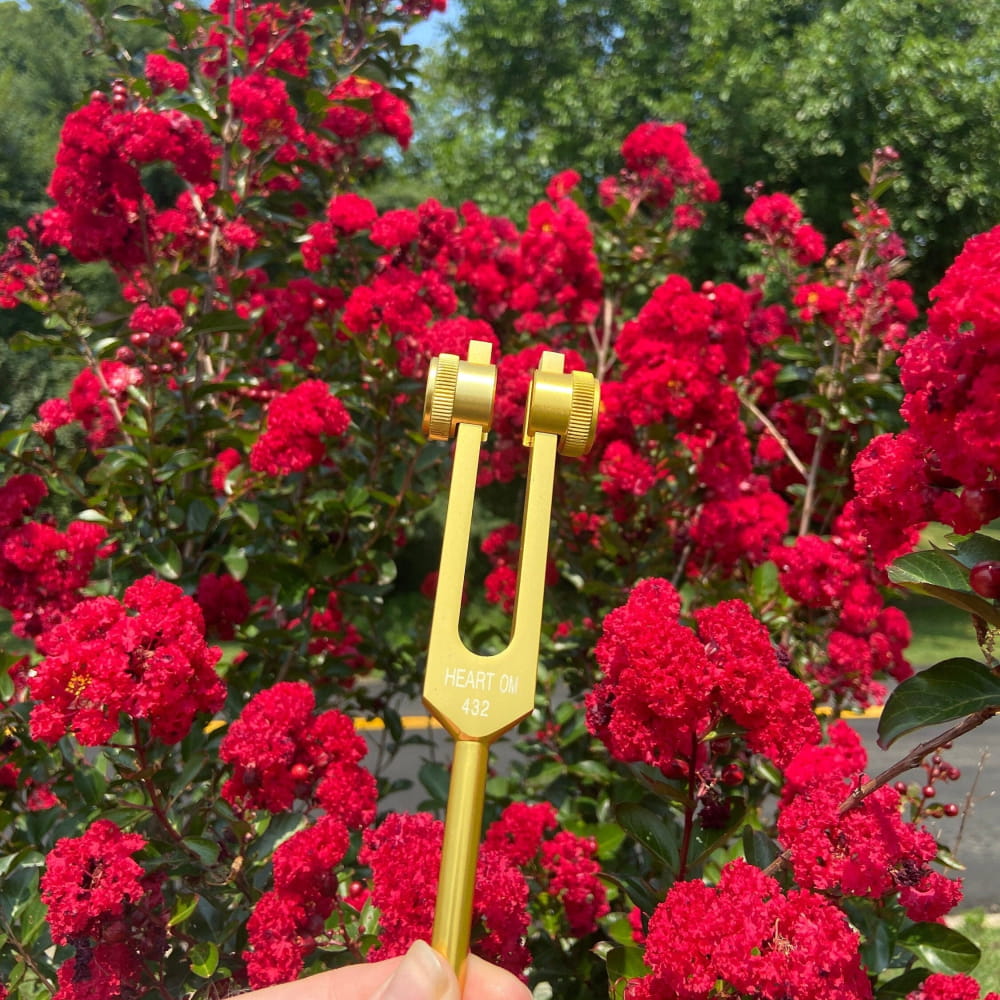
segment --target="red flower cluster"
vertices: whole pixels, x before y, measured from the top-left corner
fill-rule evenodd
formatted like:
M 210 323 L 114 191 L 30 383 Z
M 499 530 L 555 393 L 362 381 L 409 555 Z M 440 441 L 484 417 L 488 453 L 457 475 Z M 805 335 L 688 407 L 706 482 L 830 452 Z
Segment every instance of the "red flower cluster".
M 363 638 L 356 627 L 345 618 L 336 591 L 330 591 L 323 610 L 314 612 L 309 620 L 313 635 L 307 648 L 310 655 L 323 654 L 332 659 L 337 659 L 356 674 L 363 674 L 372 668 L 372 661 L 358 650 Z M 355 679 L 353 675 L 340 681 L 344 687 L 350 687 Z
M 279 162 L 290 162 L 297 157 L 297 144 L 305 140 L 305 130 L 299 122 L 297 112 L 292 104 L 284 81 L 260 72 L 236 77 L 230 85 L 230 95 L 235 119 L 240 125 L 240 142 L 253 152 L 271 148 Z
M 323 121 L 323 126 L 349 144 L 354 144 L 368 135 L 379 133 L 394 138 L 403 150 L 408 147 L 413 131 L 407 104 L 400 98 L 376 82 L 352 75 L 338 83 L 330 93 L 330 106 Z
M 228 573 L 218 575 L 208 574 L 201 576 L 194 596 L 203 613 L 207 632 L 225 640 L 233 640 L 235 633 L 235 628 L 247 620 L 251 609 L 249 597 L 243 584 Z
M 712 431 L 731 428 L 739 408 L 732 388 L 719 382 L 731 382 L 749 371 L 749 346 L 747 325 L 751 309 L 751 297 L 734 285 L 706 285 L 696 291 L 681 275 L 670 275 L 653 293 L 634 320 L 624 325 L 614 347 L 622 366 L 622 390 L 611 399 L 631 424 L 640 427 L 669 421 L 686 434 L 703 436 Z
M 519 550 L 520 527 L 515 524 L 508 524 L 492 531 L 481 544 L 481 551 L 486 555 L 492 566 L 484 581 L 485 597 L 489 602 L 500 605 L 507 614 L 512 613 L 515 601 L 517 580 L 517 566 Z M 558 581 L 558 570 L 553 560 L 549 559 L 546 564 L 546 584 L 550 586 Z
M 209 9 L 220 18 L 218 24 L 207 36 L 201 68 L 208 76 L 215 76 L 234 61 L 248 70 L 278 72 L 301 78 L 306 76 L 311 45 L 308 33 L 293 29 L 311 18 L 311 10 L 299 8 L 290 12 L 273 2 L 255 3 L 250 0 L 213 0 Z
M 19 636 L 34 637 L 57 624 L 80 599 L 80 591 L 89 582 L 96 560 L 110 555 L 115 545 L 106 543 L 107 533 L 103 525 L 74 520 L 63 533 L 44 521 L 26 520 L 47 494 L 47 488 L 39 477 L 27 474 L 12 477 L 0 487 L 0 606 L 10 611 L 14 619 L 13 632 Z
M 694 567 L 716 566 L 724 570 L 737 567 L 744 559 L 755 565 L 765 561 L 788 533 L 789 521 L 789 506 L 783 498 L 770 489 L 764 477 L 754 476 L 743 483 L 743 489 L 738 496 L 713 498 L 705 501 L 691 526 L 691 539 L 694 545 L 692 556 Z
M 43 241 L 65 246 L 79 261 L 107 260 L 123 269 L 146 263 L 150 249 L 160 238 L 156 207 L 142 180 L 140 169 L 154 162 L 170 162 L 181 178 L 194 185 L 210 181 L 213 151 L 202 124 L 178 111 L 157 112 L 143 105 L 132 111 L 96 93 L 86 106 L 66 116 L 49 191 L 56 205 L 41 215 Z
M 807 266 L 821 260 L 826 251 L 824 238 L 815 228 L 804 222 L 801 209 L 788 195 L 781 193 L 758 196 L 746 212 L 744 221 L 753 234 L 746 236 L 762 242 L 770 248 L 783 250 L 790 253 L 795 263 L 801 266 Z
M 330 391 L 325 382 L 316 379 L 303 382 L 288 392 L 273 399 L 267 409 L 267 428 L 252 448 L 250 454 L 250 465 L 253 470 L 273 476 L 280 476 L 302 471 L 318 464 L 324 459 L 327 450 L 326 437 L 340 437 L 350 425 L 350 417 L 344 405 Z
M 980 985 L 973 977 L 961 974 L 951 975 L 940 973 L 932 973 L 924 981 L 918 989 L 907 994 L 906 1000 L 980 1000 Z M 1000 1000 L 1000 993 L 988 992 L 982 1000 Z
M 522 867 L 535 859 L 547 831 L 558 828 L 555 808 L 548 802 L 530 803 L 514 801 L 503 810 L 500 818 L 489 826 L 484 835 L 483 842 L 487 847 L 502 852 L 515 864 Z
M 146 77 L 150 84 L 154 94 L 159 94 L 168 89 L 183 91 L 187 89 L 190 81 L 190 75 L 184 65 L 159 53 L 151 53 L 146 56 L 144 69 Z
M 912 288 L 907 282 L 896 279 L 886 279 L 876 274 L 863 276 L 850 290 L 839 285 L 828 285 L 821 282 L 802 283 L 794 294 L 794 303 L 798 308 L 800 318 L 807 323 L 819 322 L 830 328 L 840 343 L 851 348 L 867 336 L 878 336 L 885 349 L 898 350 L 904 342 L 908 326 L 919 314 L 912 297 Z
M 32 738 L 52 742 L 71 732 L 84 744 L 95 746 L 108 742 L 121 726 L 121 715 L 148 722 L 152 736 L 167 743 L 176 743 L 187 734 L 197 713 L 218 711 L 225 699 L 225 687 L 213 669 L 222 652 L 205 644 L 203 618 L 199 606 L 178 587 L 150 576 L 140 579 L 125 591 L 123 603 L 109 596 L 82 600 L 56 625 L 39 636 L 36 644 L 44 657 L 30 678 L 30 693 L 37 702 L 31 713 Z
M 379 944 L 369 953 L 372 960 L 403 954 L 414 940 L 420 938 L 430 941 L 444 824 L 428 814 L 390 814 L 379 827 L 365 831 L 359 862 L 371 867 L 371 901 L 380 911 Z M 521 940 L 528 926 L 528 886 L 523 875 L 505 854 L 485 845 L 479 852 L 474 899 L 474 920 L 481 926 L 473 936 L 475 953 L 517 974 L 522 974 L 531 957 Z
M 274 888 L 263 895 L 257 903 L 247 925 L 249 948 L 244 954 L 250 985 L 255 989 L 293 980 L 300 974 L 305 959 L 324 936 L 324 925 L 337 903 L 337 881 L 335 869 L 349 846 L 349 832 L 342 819 L 326 814 L 279 844 L 273 855 Z
M 896 437 L 885 435 L 875 439 L 855 461 L 855 514 L 883 562 L 912 537 L 912 527 L 933 519 L 950 525 L 961 533 L 970 533 L 1000 515 L 1000 493 L 995 472 L 1000 465 L 1000 421 L 996 401 L 1000 388 L 1000 265 L 1000 231 L 999 227 L 971 239 L 930 296 L 937 301 L 928 313 L 928 329 L 908 343 L 901 358 L 901 377 L 906 394 L 901 410 L 910 427 Z
M 829 726 L 826 733 L 827 743 L 805 746 L 788 763 L 783 769 L 784 783 L 781 794 L 781 803 L 788 803 L 793 797 L 815 781 L 822 779 L 835 781 L 855 778 L 863 772 L 867 764 L 867 753 L 859 735 L 845 721 L 838 719 Z
M 58 1000 L 90 1000 L 95 997 L 119 997 L 142 980 L 143 963 L 160 960 L 166 949 L 166 913 L 158 876 L 146 874 L 132 856 L 147 845 L 142 836 L 124 833 L 109 820 L 97 820 L 80 838 L 61 838 L 47 856 L 45 870 L 40 881 L 41 900 L 48 908 L 48 921 L 55 944 L 75 946 L 77 954 L 60 966 Z
M 782 805 L 778 820 L 778 839 L 790 851 L 796 883 L 806 888 L 880 899 L 898 891 L 901 905 L 912 920 L 938 920 L 961 900 L 961 885 L 927 868 L 937 853 L 937 845 L 932 834 L 903 820 L 900 811 L 900 795 L 894 788 L 882 787 L 842 814 L 839 807 L 850 789 L 849 783 L 824 776 L 813 780 Z
M 609 613 L 595 653 L 605 676 L 586 698 L 588 727 L 606 744 L 613 755 L 622 761 L 642 761 L 662 767 L 677 759 L 694 768 L 701 750 L 701 742 L 727 718 L 744 728 L 746 746 L 784 766 L 804 745 L 818 741 L 819 731 L 808 688 L 779 664 L 766 628 L 752 616 L 746 605 L 736 600 L 694 612 L 697 632 L 679 623 L 680 596 L 666 580 L 649 579 L 636 584 L 625 605 Z
M 564 909 L 570 935 L 583 938 L 597 929 L 597 921 L 609 911 L 605 889 L 598 877 L 600 867 L 595 858 L 597 845 L 593 839 L 580 837 L 568 831 L 559 831 L 549 839 L 545 839 L 546 832 L 557 828 L 555 809 L 548 803 L 533 804 L 514 802 L 505 808 L 500 818 L 486 830 L 484 845 L 503 854 L 537 880 L 540 890 L 559 902 Z
M 652 973 L 628 984 L 626 1000 L 705 1000 L 722 995 L 752 996 L 761 1000 L 832 1000 L 870 1000 L 872 989 L 859 959 L 859 937 L 834 903 L 802 889 L 784 893 L 778 883 L 739 858 L 724 866 L 717 886 L 710 886 L 699 880 L 674 883 L 650 919 L 644 958 Z
M 604 282 L 596 256 L 589 217 L 570 197 L 562 197 L 552 201 L 539 202 L 529 210 L 526 227 L 521 237 L 519 249 L 520 266 L 511 281 L 511 306 L 520 314 L 514 323 L 515 329 L 536 334 L 546 330 L 555 330 L 565 324 L 585 324 L 596 318 Z
M 774 549 L 771 555 L 779 569 L 779 579 L 786 593 L 806 608 L 832 612 L 836 617 L 835 627 L 829 633 L 824 659 L 811 663 L 810 670 L 822 688 L 825 697 L 853 698 L 861 707 L 884 700 L 885 688 L 873 678 L 887 674 L 899 682 L 912 675 L 912 667 L 903 654 L 910 640 L 910 626 L 900 609 L 886 607 L 869 562 L 866 543 L 859 537 L 850 518 L 842 517 L 835 522 L 833 535 L 828 540 L 812 535 L 801 536 L 792 545 Z
M 685 139 L 686 127 L 682 124 L 666 124 L 649 122 L 636 127 L 623 142 L 621 152 L 625 166 L 618 177 L 606 178 L 599 186 L 600 199 L 607 206 L 623 195 L 634 207 L 644 203 L 655 209 L 663 210 L 674 203 L 673 224 L 677 229 L 691 229 L 700 227 L 703 218 L 696 204 L 717 201 L 720 196 L 720 189 L 703 164 L 692 152 Z
M 364 741 L 355 731 L 351 718 L 333 709 L 315 715 L 315 696 L 306 682 L 282 682 L 253 696 L 221 742 L 220 758 L 233 766 L 233 774 L 223 786 L 222 796 L 236 807 L 283 812 L 292 809 L 297 799 L 307 808 L 318 807 L 351 827 L 359 828 L 373 819 L 377 792 L 373 776 L 359 764 L 368 750 Z
M 334 195 L 327 207 L 327 221 L 315 222 L 306 229 L 308 238 L 302 245 L 303 263 L 308 271 L 319 271 L 323 266 L 323 259 L 335 253 L 338 246 L 338 238 L 347 235 L 352 235 L 369 230 L 378 217 L 377 210 L 371 201 L 351 192 Z
M 624 440 L 613 440 L 604 449 L 598 467 L 602 479 L 600 487 L 610 502 L 612 515 L 617 522 L 624 523 L 634 515 L 638 503 L 654 486 L 663 474 L 646 457 Z
M 713 567 L 729 573 L 744 561 L 761 562 L 788 530 L 788 503 L 773 491 L 765 478 L 753 474 L 752 455 L 746 428 L 741 419 L 736 382 L 749 374 L 756 298 L 733 285 L 706 284 L 696 291 L 685 278 L 672 274 L 653 294 L 636 317 L 624 325 L 614 347 L 621 365 L 621 380 L 605 382 L 602 391 L 602 417 L 599 436 L 604 456 L 600 461 L 602 471 L 627 473 L 647 458 L 638 437 L 642 429 L 666 425 L 688 451 L 695 465 L 693 478 L 703 489 L 697 514 L 688 529 L 693 551 L 688 569 L 691 574 Z M 624 477 L 620 486 L 613 479 L 603 487 L 614 497 L 650 474 Z M 625 496 L 614 508 L 617 518 L 628 518 L 639 506 Z M 626 446 L 636 457 L 624 463 Z
M 245 954 L 251 986 L 258 988 L 296 978 L 306 957 L 314 948 L 337 901 L 335 868 L 347 851 L 350 829 L 359 829 L 374 819 L 377 788 L 373 776 L 359 764 L 368 749 L 348 716 L 334 709 L 314 715 L 315 697 L 306 682 L 283 682 L 253 697 L 220 744 L 220 758 L 233 766 L 233 774 L 223 786 L 222 796 L 238 809 L 266 809 L 272 812 L 290 811 L 298 800 L 307 814 L 318 807 L 322 815 L 278 846 L 273 859 L 274 887 L 260 898 L 248 923 L 248 950 Z
M 82 425 L 91 448 L 102 449 L 116 442 L 121 434 L 121 419 L 129 404 L 128 388 L 142 382 L 142 373 L 137 369 L 118 361 L 101 361 L 95 370 L 86 367 L 75 378 L 66 399 L 56 398 L 45 401 L 39 407 L 39 420 L 32 428 L 45 439 L 51 441 L 54 431 L 75 421 Z

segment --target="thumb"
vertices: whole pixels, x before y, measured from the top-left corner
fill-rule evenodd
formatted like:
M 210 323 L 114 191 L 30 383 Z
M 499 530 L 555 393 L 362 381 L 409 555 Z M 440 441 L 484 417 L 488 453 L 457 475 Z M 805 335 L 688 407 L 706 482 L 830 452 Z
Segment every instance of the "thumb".
M 459 1000 L 459 989 L 457 980 L 444 958 L 422 940 L 417 940 L 410 948 L 392 976 L 372 998 L 372 1000 Z

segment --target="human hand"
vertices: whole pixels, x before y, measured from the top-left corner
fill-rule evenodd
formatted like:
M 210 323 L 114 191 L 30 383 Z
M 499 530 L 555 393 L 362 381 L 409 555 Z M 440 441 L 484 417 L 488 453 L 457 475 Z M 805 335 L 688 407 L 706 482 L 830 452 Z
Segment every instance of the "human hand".
M 350 966 L 319 974 L 300 981 L 271 987 L 245 995 L 241 1000 L 530 1000 L 530 991 L 511 974 L 474 956 L 469 956 L 465 989 L 460 992 L 457 979 L 445 960 L 425 942 L 418 940 L 411 947 L 405 956 L 369 964 Z

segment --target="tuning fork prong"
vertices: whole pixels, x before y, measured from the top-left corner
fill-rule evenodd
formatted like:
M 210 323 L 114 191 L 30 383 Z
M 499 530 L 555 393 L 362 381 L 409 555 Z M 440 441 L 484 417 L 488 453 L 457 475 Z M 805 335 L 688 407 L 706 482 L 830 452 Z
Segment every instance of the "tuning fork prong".
M 584 372 L 565 373 L 563 355 L 545 351 L 533 376 L 525 415 L 524 442 L 531 450 L 521 536 L 511 637 L 507 648 L 490 656 L 472 653 L 460 638 L 459 625 L 481 443 L 491 426 L 497 369 L 490 363 L 492 348 L 488 342 L 471 341 L 466 362 L 452 354 L 439 355 L 431 364 L 424 410 L 424 432 L 433 439 L 456 439 L 423 695 L 428 709 L 456 741 L 449 792 L 432 945 L 446 957 L 463 982 L 470 940 L 472 907 L 490 745 L 532 711 L 534 700 L 556 455 L 584 455 L 594 440 L 600 390 L 592 375 Z

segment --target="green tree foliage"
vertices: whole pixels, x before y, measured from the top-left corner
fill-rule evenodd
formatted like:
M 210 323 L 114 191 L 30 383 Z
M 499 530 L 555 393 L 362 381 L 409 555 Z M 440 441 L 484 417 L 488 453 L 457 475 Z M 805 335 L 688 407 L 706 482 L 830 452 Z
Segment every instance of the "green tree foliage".
M 91 51 L 91 29 L 87 18 L 79 6 L 60 0 L 36 0 L 26 5 L 11 1 L 0 4 L 0 19 L 5 29 L 0 34 L 0 223 L 5 231 L 45 207 L 45 194 L 62 120 L 88 90 L 94 88 L 107 77 L 108 61 Z
M 103 39 L 95 37 L 97 23 L 84 6 L 71 0 L 33 0 L 24 4 L 10 0 L 0 5 L 0 164 L 0 235 L 49 206 L 46 194 L 63 119 L 87 94 L 115 74 L 114 57 L 122 58 L 121 44 L 115 50 Z M 38 350 L 16 351 L 9 346 L 10 336 L 20 330 L 40 330 L 41 318 L 23 306 L 16 310 L 0 312 L 0 429 L 16 425 L 35 409 L 39 401 L 63 392 L 70 368 Z M 97 290 L 107 280 L 102 268 L 92 267 L 74 273 L 88 288 Z M 150 36 L 149 27 L 121 26 L 130 43 Z
M 817 226 L 836 239 L 843 210 L 858 183 L 857 169 L 879 145 L 899 150 L 905 176 L 892 205 L 917 261 L 912 278 L 925 291 L 968 236 L 1000 218 L 1000 162 L 993 152 L 1000 111 L 1000 5 L 961 0 L 946 4 L 909 0 L 562 0 L 469 0 L 446 30 L 444 46 L 425 66 L 433 90 L 423 103 L 421 163 L 431 186 L 452 203 L 469 196 L 491 210 L 521 215 L 541 180 L 564 168 L 587 169 L 590 182 L 613 170 L 617 143 L 636 123 L 650 118 L 687 123 L 691 142 L 723 187 L 723 202 L 703 234 L 701 254 L 710 253 L 713 269 L 737 266 L 739 241 L 733 226 L 747 204 L 744 185 L 757 178 L 770 189 L 807 190 L 806 207 Z

